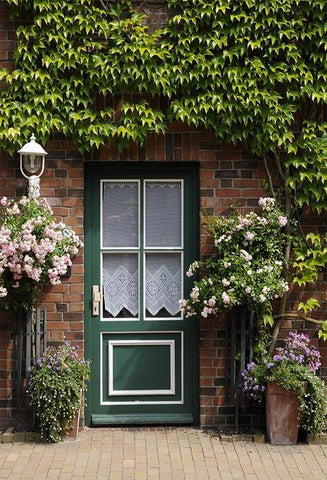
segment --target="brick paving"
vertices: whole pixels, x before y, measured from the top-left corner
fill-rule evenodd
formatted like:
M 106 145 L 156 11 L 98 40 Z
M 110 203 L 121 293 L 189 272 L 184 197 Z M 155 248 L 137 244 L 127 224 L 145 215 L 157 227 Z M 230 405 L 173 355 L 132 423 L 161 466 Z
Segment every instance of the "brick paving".
M 292 447 L 285 447 L 241 441 L 233 442 L 222 441 L 217 437 L 193 428 L 186 429 L 182 428 L 171 430 L 139 430 L 103 429 L 88 429 L 80 433 L 77 441 L 67 441 L 57 444 L 33 443 L 0 444 L 0 479 L 17 480 L 148 480 L 210 480 L 327 480 L 327 445 L 299 445 Z

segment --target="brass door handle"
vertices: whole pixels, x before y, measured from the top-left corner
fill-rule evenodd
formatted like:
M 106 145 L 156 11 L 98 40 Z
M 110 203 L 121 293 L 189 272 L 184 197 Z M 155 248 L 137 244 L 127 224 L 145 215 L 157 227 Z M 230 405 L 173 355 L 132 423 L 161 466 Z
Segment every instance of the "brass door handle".
M 99 286 L 97 285 L 93 285 L 92 290 L 92 315 L 94 316 L 98 316 L 99 314 L 99 303 L 100 303 L 102 299 L 102 295 L 100 291 L 99 290 Z

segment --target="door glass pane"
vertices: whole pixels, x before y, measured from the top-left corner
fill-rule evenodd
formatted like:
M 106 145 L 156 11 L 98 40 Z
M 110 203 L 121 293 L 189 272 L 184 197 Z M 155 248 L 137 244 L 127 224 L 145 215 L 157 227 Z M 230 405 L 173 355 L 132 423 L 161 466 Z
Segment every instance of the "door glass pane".
M 181 227 L 182 223 L 181 206 L 182 200 L 181 192 L 182 190 L 180 181 L 162 182 L 146 182 L 146 247 L 181 247 Z
M 146 270 L 145 274 L 146 278 L 145 285 L 146 291 L 145 295 L 146 313 L 146 317 L 180 317 L 180 314 L 178 302 L 182 295 L 181 282 L 181 254 L 177 253 L 148 253 L 146 256 Z
M 117 247 L 138 247 L 138 182 L 105 181 L 103 185 L 102 225 L 102 243 L 104 248 Z
M 138 317 L 138 254 L 118 253 L 116 254 L 103 254 L 103 281 L 104 317 L 107 318 L 113 317 L 124 318 Z

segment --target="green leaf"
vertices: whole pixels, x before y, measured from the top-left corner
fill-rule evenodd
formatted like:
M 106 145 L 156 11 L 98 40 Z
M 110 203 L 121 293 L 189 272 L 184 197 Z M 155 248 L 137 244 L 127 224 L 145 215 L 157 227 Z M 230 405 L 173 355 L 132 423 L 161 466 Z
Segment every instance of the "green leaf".
M 313 310 L 318 307 L 320 307 L 320 303 L 317 299 L 313 298 L 309 298 L 306 303 L 300 302 L 298 307 L 298 311 L 303 310 L 305 314 L 306 313 Z
M 274 321 L 272 315 L 268 314 L 264 314 L 266 315 L 263 315 L 263 321 L 265 326 L 269 325 L 270 326 L 272 327 L 274 325 Z

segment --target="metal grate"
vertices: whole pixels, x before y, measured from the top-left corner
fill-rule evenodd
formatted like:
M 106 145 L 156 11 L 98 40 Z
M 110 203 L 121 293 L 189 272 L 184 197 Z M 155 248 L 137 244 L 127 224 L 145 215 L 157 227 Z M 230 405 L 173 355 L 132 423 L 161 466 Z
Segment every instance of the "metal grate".
M 242 382 L 242 372 L 253 359 L 256 318 L 256 312 L 241 309 L 234 309 L 230 314 L 226 316 L 226 352 L 227 350 L 225 373 L 226 397 L 235 407 L 235 425 L 238 430 L 239 427 L 239 406 L 244 403 L 244 397 L 241 386 Z
M 23 313 L 22 311 L 17 312 L 15 320 L 14 341 L 14 386 L 13 397 L 17 408 L 20 407 L 22 384 L 23 361 L 23 357 L 24 343 L 25 345 L 25 360 L 26 386 L 29 381 L 29 368 L 33 365 L 36 360 L 46 348 L 46 336 L 47 314 L 46 310 L 37 309 L 36 311 L 28 311 Z M 26 403 L 28 406 L 28 399 L 26 395 Z

